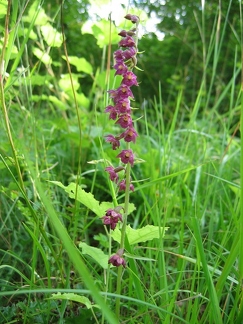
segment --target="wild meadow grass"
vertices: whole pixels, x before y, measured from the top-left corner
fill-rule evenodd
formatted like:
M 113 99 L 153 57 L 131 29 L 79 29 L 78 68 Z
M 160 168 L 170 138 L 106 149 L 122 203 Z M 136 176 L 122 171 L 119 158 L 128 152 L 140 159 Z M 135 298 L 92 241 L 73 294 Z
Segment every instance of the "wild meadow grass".
M 135 127 L 140 132 L 133 150 L 140 159 L 131 171 L 135 189 L 130 198 L 135 208 L 129 216 L 129 226 L 137 230 L 147 225 L 158 226 L 161 230 L 159 237 L 132 245 L 125 241 L 126 268 L 122 269 L 121 294 L 116 294 L 117 267 L 102 268 L 95 257 L 84 251 L 79 245 L 103 250 L 107 256 L 110 251 L 110 242 L 102 222 L 85 200 L 94 199 L 82 193 L 92 193 L 98 202 L 111 202 L 111 184 L 104 170 L 104 160 L 114 161 L 116 155 L 102 137 L 117 129 L 103 112 L 108 100 L 106 93 L 116 82 L 111 71 L 89 71 L 90 65 L 84 61 L 82 73 L 90 73 L 94 84 L 86 97 L 79 88 L 77 75 L 72 70 L 74 66 L 67 61 L 68 50 L 63 43 L 57 20 L 52 21 L 55 46 L 49 42 L 39 18 L 49 20 L 39 1 L 27 10 L 24 3 L 13 1 L 4 12 L 2 21 L 6 21 L 0 59 L 1 68 L 0 189 L 1 244 L 0 251 L 0 323 L 162 323 L 239 324 L 243 322 L 242 292 L 243 262 L 243 225 L 241 178 L 243 164 L 241 154 L 242 142 L 239 135 L 243 126 L 238 123 L 243 109 L 242 92 L 239 83 L 240 65 L 239 49 L 235 48 L 235 62 L 231 79 L 215 101 L 212 88 L 216 78 L 218 61 L 227 21 L 219 31 L 215 24 L 209 45 L 201 41 L 204 55 L 201 88 L 195 90 L 195 106 L 187 107 L 181 86 L 168 120 L 168 107 L 158 80 L 159 98 L 148 98 L 139 110 L 135 110 Z M 56 67 L 64 63 L 67 73 L 63 76 L 55 77 Z M 120 315 L 115 314 L 116 300 L 120 298 Z M 206 79 L 206 70 L 212 68 L 211 80 Z M 56 52 L 60 51 L 64 57 L 58 64 Z M 122 204 L 125 194 L 118 194 L 117 201 Z M 222 101 L 226 105 L 223 113 L 218 112 Z M 104 57 L 111 52 L 108 45 L 104 51 Z M 113 240 L 111 253 L 119 245 Z M 110 74 L 109 85 L 103 78 Z M 215 21 L 221 17 L 219 11 L 215 16 Z M 202 23 L 200 33 L 204 34 Z

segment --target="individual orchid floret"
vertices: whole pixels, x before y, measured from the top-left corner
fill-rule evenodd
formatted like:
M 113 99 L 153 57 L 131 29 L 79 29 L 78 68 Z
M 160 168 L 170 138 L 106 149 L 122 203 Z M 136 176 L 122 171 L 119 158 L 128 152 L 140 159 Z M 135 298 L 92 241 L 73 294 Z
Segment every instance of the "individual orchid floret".
M 104 226 L 105 225 L 109 225 L 112 230 L 114 230 L 115 229 L 118 222 L 121 221 L 122 221 L 122 215 L 114 209 L 108 209 L 106 212 L 105 216 L 102 217 Z
M 110 113 L 109 118 L 109 119 L 116 120 L 118 115 L 118 114 L 115 107 L 110 105 L 106 107 L 105 112 Z
M 124 58 L 123 51 L 124 50 L 119 49 L 118 50 L 114 52 L 114 55 L 115 61 L 123 61 L 125 57 Z
M 127 18 L 126 19 L 131 21 L 133 23 L 138 23 L 140 20 L 138 16 L 130 14 L 128 14 L 123 18 Z
M 111 166 L 109 166 L 105 168 L 105 172 L 106 171 L 108 172 L 110 176 L 110 180 L 114 182 L 117 182 L 119 178 L 119 177 L 116 171 L 114 170 L 116 169 Z
M 131 112 L 130 104 L 130 100 L 127 98 L 125 98 L 117 102 L 115 108 L 116 106 L 116 112 L 117 110 L 118 114 L 122 114 L 126 113 L 130 114 Z
M 138 135 L 134 128 L 131 126 L 132 127 L 128 127 L 126 131 L 122 133 L 119 137 L 119 139 L 123 138 L 125 142 L 134 142 L 135 144 L 136 139 L 138 136 Z
M 128 31 L 127 30 L 127 35 L 132 36 L 136 35 L 136 33 L 137 29 L 135 28 L 132 29 Z
M 128 114 L 124 114 L 120 116 L 116 122 L 116 124 L 119 124 L 122 128 L 126 128 L 132 125 L 132 119 L 130 115 Z
M 105 172 L 106 171 L 108 172 L 110 176 L 110 180 L 116 182 L 118 181 L 119 177 L 116 171 L 114 170 L 116 169 L 111 166 L 109 166 L 105 168 Z
M 131 47 L 129 48 L 124 51 L 122 51 L 122 54 L 125 60 L 131 59 L 133 57 L 137 54 L 137 49 L 135 47 Z
M 124 63 L 123 61 L 117 61 L 119 62 L 115 64 L 114 67 L 114 68 L 116 71 L 115 75 L 123 75 L 127 73 L 128 69 L 128 68 Z
M 132 47 L 136 46 L 135 40 L 130 36 L 128 35 L 121 40 L 118 44 L 120 47 Z
M 128 97 L 134 98 L 133 94 L 130 88 L 130 87 L 125 84 L 121 84 L 121 85 L 117 90 L 117 92 L 118 96 L 114 98 L 112 99 L 114 100 L 118 98 L 119 98 L 119 100 L 126 98 L 130 98 Z M 116 95 L 112 94 L 113 96 L 113 97 Z M 116 103 L 118 101 L 117 99 Z M 114 91 L 116 91 L 115 89 Z
M 108 92 L 111 99 L 113 99 L 114 103 L 115 103 L 120 99 L 119 96 L 118 90 L 120 88 L 113 90 L 114 89 L 106 91 Z
M 106 142 L 111 143 L 112 145 L 112 149 L 115 150 L 120 147 L 120 142 L 118 138 L 113 136 L 114 135 L 106 135 L 105 138 Z
M 126 149 L 128 150 L 123 150 L 116 156 L 119 157 L 124 164 L 130 163 L 132 167 L 134 163 L 134 155 L 132 150 L 130 149 Z
M 126 262 L 122 256 L 124 253 L 124 249 L 120 249 L 115 253 L 117 254 L 115 254 L 109 258 L 108 263 L 111 263 L 112 265 L 117 267 L 121 265 L 124 267 L 126 267 Z
M 128 34 L 129 33 L 125 30 L 121 30 L 118 34 L 119 36 L 126 37 Z M 130 36 L 132 36 L 131 34 Z
M 125 180 L 121 180 L 119 184 L 118 185 L 119 191 L 125 191 L 126 189 L 126 181 Z M 130 191 L 134 191 L 134 187 L 133 184 L 130 183 L 129 188 Z
M 123 76 L 122 84 L 124 84 L 130 87 L 134 85 L 137 86 L 138 86 L 137 79 L 136 75 L 131 71 L 128 71 L 124 73 Z

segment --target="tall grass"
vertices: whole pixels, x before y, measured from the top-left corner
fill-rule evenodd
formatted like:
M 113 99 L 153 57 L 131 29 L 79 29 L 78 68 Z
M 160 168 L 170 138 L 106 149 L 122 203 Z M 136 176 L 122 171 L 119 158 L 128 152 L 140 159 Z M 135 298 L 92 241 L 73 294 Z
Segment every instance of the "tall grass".
M 85 323 L 101 323 L 103 315 L 107 323 L 241 323 L 243 319 L 242 301 L 243 251 L 242 230 L 243 225 L 241 178 L 243 162 L 240 153 L 243 144 L 235 132 L 243 108 L 242 92 L 237 83 L 240 71 L 238 49 L 235 49 L 235 64 L 232 77 L 216 102 L 212 98 L 212 88 L 214 84 L 226 26 L 229 22 L 227 12 L 224 24 L 220 24 L 222 11 L 215 13 L 215 23 L 210 43 L 206 46 L 204 34 L 205 22 L 203 15 L 200 29 L 204 56 L 201 87 L 195 90 L 195 105 L 185 113 L 183 91 L 179 91 L 172 120 L 165 123 L 166 104 L 163 100 L 163 91 L 159 89 L 160 97 L 149 100 L 142 113 L 139 109 L 136 114 L 144 117 L 135 122 L 140 134 L 135 147 L 136 154 L 145 162 L 137 164 L 132 172 L 135 180 L 135 193 L 130 197 L 136 208 L 130 216 L 129 222 L 134 229 L 150 224 L 163 228 L 170 227 L 163 238 L 162 232 L 159 238 L 133 246 L 126 245 L 126 254 L 131 256 L 121 282 L 122 293 L 119 297 L 115 292 L 116 270 L 111 267 L 109 275 L 90 257 L 79 250 L 79 243 L 84 242 L 91 246 L 107 249 L 108 243 L 99 219 L 81 204 L 50 181 L 59 181 L 66 185 L 73 181 L 103 202 L 111 199 L 107 176 L 103 172 L 102 158 L 113 159 L 109 146 L 102 141 L 102 135 L 112 129 L 102 111 L 106 86 L 100 83 L 104 75 L 98 71 L 92 75 L 94 85 L 85 101 L 95 103 L 94 112 L 84 103 L 82 94 L 72 83 L 71 90 L 64 91 L 54 73 L 55 66 L 33 57 L 30 47 L 41 43 L 43 53 L 55 54 L 54 47 L 47 45 L 36 21 L 39 13 L 43 13 L 40 0 L 36 2 L 35 14 L 28 20 L 28 1 L 10 1 L 6 8 L 4 36 L 0 60 L 1 68 L 1 91 L 0 202 L 1 232 L 0 297 L 1 323 L 19 322 L 24 323 L 72 323 L 76 320 Z M 115 315 L 115 300 L 121 298 L 121 311 L 119 319 Z M 220 114 L 218 108 L 223 100 L 229 104 L 226 112 Z M 206 82 L 205 72 L 212 63 L 212 79 Z M 75 74 L 69 69 L 69 77 L 75 82 Z M 37 41 L 31 38 L 31 31 L 36 31 Z M 91 305 L 80 297 L 88 297 Z M 58 22 L 54 21 L 53 26 L 59 28 Z M 105 290 L 109 280 L 109 292 Z M 239 20 L 242 24 L 241 7 Z

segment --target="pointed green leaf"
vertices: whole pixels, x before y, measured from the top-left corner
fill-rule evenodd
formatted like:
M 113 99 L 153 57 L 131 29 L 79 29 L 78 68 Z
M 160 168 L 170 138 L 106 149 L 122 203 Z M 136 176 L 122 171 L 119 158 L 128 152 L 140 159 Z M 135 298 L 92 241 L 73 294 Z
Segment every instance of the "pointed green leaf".
M 132 229 L 129 224 L 126 229 L 126 232 L 129 243 L 131 245 L 151 240 L 155 238 L 160 238 L 162 234 L 164 237 L 164 232 L 169 228 L 167 227 L 163 228 L 158 226 L 148 225 L 139 229 Z M 112 232 L 111 237 L 120 244 L 121 236 L 121 231 L 117 228 Z
M 91 304 L 90 300 L 87 297 L 78 295 L 74 293 L 66 293 L 60 294 L 62 293 L 55 293 L 57 294 L 52 294 L 52 297 L 46 298 L 49 299 L 54 300 L 58 299 L 65 300 L 69 300 L 77 302 L 81 304 L 83 304 L 89 309 L 93 307 L 101 308 L 99 306 L 95 304 Z
M 79 246 L 82 250 L 82 254 L 84 254 L 88 255 L 94 259 L 103 269 L 107 269 L 108 267 L 108 259 L 109 259 L 108 255 L 104 254 L 104 253 L 101 249 L 94 247 L 92 247 L 88 245 L 85 243 L 81 242 L 80 244 L 79 242 Z

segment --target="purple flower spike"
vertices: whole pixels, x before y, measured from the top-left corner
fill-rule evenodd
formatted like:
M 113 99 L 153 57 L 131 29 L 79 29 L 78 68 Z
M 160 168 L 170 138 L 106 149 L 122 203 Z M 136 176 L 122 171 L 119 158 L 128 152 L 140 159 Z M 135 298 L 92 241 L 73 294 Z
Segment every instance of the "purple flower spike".
M 131 177 L 131 167 L 134 165 L 135 157 L 129 142 L 135 143 L 138 135 L 133 126 L 132 111 L 131 102 L 134 98 L 131 87 L 139 85 L 136 76 L 132 71 L 137 65 L 137 56 L 138 52 L 137 43 L 139 16 L 128 14 L 124 17 L 129 20 L 135 25 L 129 30 L 121 30 L 118 35 L 122 36 L 120 42 L 118 43 L 119 49 L 114 52 L 114 63 L 113 67 L 115 71 L 115 75 L 121 75 L 121 81 L 117 89 L 108 90 L 109 97 L 111 104 L 105 108 L 105 112 L 109 114 L 109 119 L 114 120 L 115 126 L 120 125 L 120 133 L 116 137 L 110 134 L 105 136 L 105 141 L 112 144 L 112 149 L 115 150 L 120 147 L 120 142 L 126 145 L 126 149 L 120 151 L 116 158 L 119 158 L 119 167 L 107 166 L 104 171 L 108 172 L 110 180 L 114 182 L 116 186 L 116 191 L 125 191 L 125 202 L 129 199 L 129 191 L 134 191 L 134 186 Z M 106 210 L 105 215 L 101 218 L 104 225 L 109 227 L 110 230 L 115 230 L 118 223 L 123 221 L 122 234 L 123 236 L 127 221 L 127 203 L 125 207 L 119 206 Z M 122 266 L 126 268 L 126 262 L 124 258 L 124 236 L 121 240 L 121 245 L 119 250 L 109 258 L 108 263 L 116 267 Z M 121 209 L 123 211 L 124 221 L 122 218 Z
M 123 150 L 116 156 L 119 157 L 124 164 L 130 163 L 132 167 L 134 163 L 134 155 L 132 150 L 130 149 L 126 150 Z

